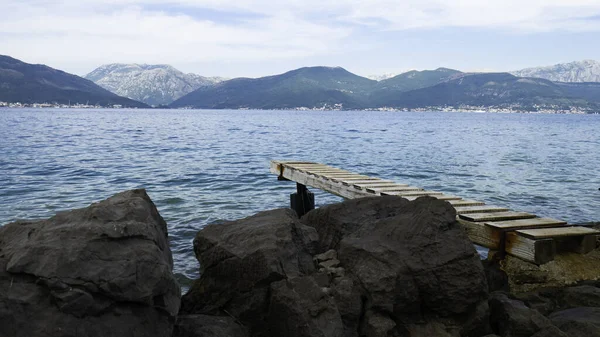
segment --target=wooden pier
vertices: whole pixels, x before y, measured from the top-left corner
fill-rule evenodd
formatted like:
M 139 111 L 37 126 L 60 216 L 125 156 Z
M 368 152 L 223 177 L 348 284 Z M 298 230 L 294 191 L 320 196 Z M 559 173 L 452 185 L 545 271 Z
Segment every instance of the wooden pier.
M 351 172 L 322 164 L 309 162 L 271 161 L 270 171 L 277 175 L 279 179 L 297 182 L 298 192 L 292 196 L 292 207 L 301 215 L 314 208 L 314 197 L 307 191 L 306 186 L 317 188 L 348 199 L 389 195 L 395 195 L 411 200 L 424 196 L 429 196 L 449 202 L 457 211 L 457 220 L 462 224 L 473 243 L 540 265 L 554 260 L 555 255 L 566 251 L 586 254 L 594 249 L 599 231 L 586 227 L 570 225 L 565 221 L 537 216 L 526 212 L 517 212 L 504 207 L 488 205 L 481 201 L 469 200 L 435 191 L 428 191 L 421 188 Z

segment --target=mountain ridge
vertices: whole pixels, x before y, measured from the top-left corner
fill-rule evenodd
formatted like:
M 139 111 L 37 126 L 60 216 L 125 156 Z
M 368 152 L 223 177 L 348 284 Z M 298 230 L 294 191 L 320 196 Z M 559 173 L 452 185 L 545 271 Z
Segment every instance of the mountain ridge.
M 90 103 L 96 105 L 107 106 L 118 105 L 130 107 L 148 107 L 146 104 L 117 95 L 97 85 L 91 81 L 42 64 L 29 64 L 6 55 L 0 55 L 0 101 L 12 103 L 16 102 L 25 103 L 57 103 L 61 104 L 74 103 Z
M 166 105 L 171 103 L 182 96 L 203 86 L 210 86 L 223 80 L 223 78 L 217 77 L 206 77 L 190 73 L 183 73 L 170 65 L 164 64 L 144 64 L 113 63 L 103 65 L 97 68 L 84 77 L 93 81 L 102 87 L 116 94 L 138 100 L 150 105 Z
M 553 65 L 540 67 L 533 67 L 509 72 L 520 77 L 529 77 L 542 78 L 553 81 L 560 82 L 600 82 L 600 61 L 590 60 L 583 60 L 581 61 L 575 61 L 567 63 L 561 63 Z

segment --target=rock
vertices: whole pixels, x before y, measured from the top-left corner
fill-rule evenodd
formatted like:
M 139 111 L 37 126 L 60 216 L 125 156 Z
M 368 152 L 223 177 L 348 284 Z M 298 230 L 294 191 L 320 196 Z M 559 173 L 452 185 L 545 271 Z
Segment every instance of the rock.
M 532 337 L 571 337 L 559 329 L 555 326 L 550 326 L 545 328 L 544 328 L 538 332 L 531 336 Z
M 0 227 L 0 336 L 171 336 L 180 301 L 180 289 L 172 273 L 173 262 L 167 239 L 167 225 L 144 190 L 133 190 L 118 194 L 108 199 L 85 208 L 61 213 L 47 220 L 37 221 L 20 221 Z
M 549 317 L 553 324 L 558 327 L 558 328 L 572 337 L 600 337 L 600 308 L 584 307 L 579 307 L 553 313 Z
M 362 293 L 359 285 L 352 279 L 348 277 L 335 278 L 332 288 L 332 293 L 341 316 L 344 326 L 344 337 L 354 337 L 358 336 L 359 325 L 362 313 L 363 301 L 361 297 Z
M 233 318 L 225 316 L 215 316 L 201 315 L 183 315 L 178 317 L 173 333 L 173 337 L 247 337 L 248 335 L 247 331 L 242 327 L 237 324 Z
M 220 315 L 225 311 L 237 318 L 246 326 L 250 328 L 252 334 L 265 327 L 265 316 L 268 311 L 270 284 L 278 281 L 313 273 L 315 269 L 313 262 L 318 237 L 315 229 L 301 224 L 293 211 L 289 209 L 280 209 L 258 213 L 245 219 L 207 226 L 200 231 L 194 240 L 194 249 L 201 266 L 201 278 L 195 281 L 190 290 L 183 298 L 181 312 L 185 314 L 194 313 Z
M 326 252 L 321 254 L 315 255 L 315 259 L 317 263 L 323 262 L 324 261 L 337 259 L 337 251 L 332 249 L 331 249 Z
M 329 205 L 312 210 L 302 217 L 301 221 L 306 224 L 316 229 L 319 235 L 320 251 L 326 251 L 330 249 L 337 249 L 342 238 L 360 228 L 364 224 L 396 215 L 401 208 L 410 201 L 399 197 L 391 196 L 384 196 L 376 198 L 363 198 L 348 200 L 341 203 Z
M 592 286 L 586 285 L 582 285 L 580 286 L 572 287 L 568 287 L 563 289 L 558 296 L 558 303 L 560 307 L 564 309 L 580 307 L 600 307 L 600 288 Z
M 271 284 L 271 300 L 267 319 L 271 336 L 304 337 L 343 337 L 344 328 L 340 314 L 333 298 L 323 291 L 311 276 L 304 276 L 291 279 L 278 281 Z
M 321 212 L 327 219 L 319 219 L 313 212 L 309 213 L 304 221 L 311 219 L 322 226 L 332 223 L 336 230 L 320 229 L 327 235 L 341 228 L 352 228 L 353 232 L 342 237 L 339 243 L 338 257 L 347 272 L 355 276 L 364 290 L 366 299 L 365 311 L 389 316 L 397 326 L 396 330 L 401 330 L 403 325 L 425 318 L 423 325 L 443 318 L 448 331 L 453 331 L 464 322 L 481 322 L 484 326 L 472 326 L 465 330 L 465 336 L 480 332 L 487 332 L 487 318 L 473 319 L 472 314 L 487 317 L 487 285 L 484 272 L 477 253 L 461 226 L 457 223 L 454 208 L 446 202 L 426 197 L 410 202 L 399 202 L 389 198 L 381 198 L 381 205 L 377 205 L 376 198 L 366 204 L 380 212 L 364 211 L 376 218 L 369 220 L 363 215 L 361 222 L 345 227 L 339 224 L 349 224 L 347 214 L 362 207 L 353 200 L 334 207 L 337 213 L 326 208 Z M 475 310 L 479 306 L 485 310 Z M 340 213 L 341 219 L 335 218 Z
M 490 310 L 490 320 L 493 330 L 503 337 L 528 337 L 544 329 L 548 328 L 553 325 L 549 320 L 537 311 L 529 308 L 521 301 L 510 299 L 506 294 L 498 292 L 491 294 L 489 302 Z
M 396 322 L 387 316 L 377 313 L 370 312 L 367 317 L 366 330 L 366 337 L 384 337 L 391 336 L 394 334 L 393 330 L 396 326 Z
M 586 254 L 581 254 L 565 252 L 556 255 L 554 260 L 545 264 L 539 266 L 508 255 L 504 258 L 502 270 L 507 273 L 511 293 L 518 293 L 534 291 L 540 289 L 552 287 L 564 287 L 576 284 L 582 281 L 593 280 L 597 280 L 600 273 L 600 249 L 596 249 Z
M 327 270 L 329 269 L 338 267 L 340 263 L 340 261 L 336 259 L 331 259 L 333 260 L 327 260 L 319 263 L 319 267 L 325 268 Z

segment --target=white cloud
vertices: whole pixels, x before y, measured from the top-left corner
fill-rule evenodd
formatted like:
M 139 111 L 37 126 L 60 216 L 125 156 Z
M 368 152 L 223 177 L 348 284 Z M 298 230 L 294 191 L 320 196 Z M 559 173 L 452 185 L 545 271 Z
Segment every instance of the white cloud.
M 375 31 L 434 29 L 449 27 L 462 27 L 524 33 L 563 31 L 600 31 L 600 0 L 455 0 L 369 0 L 352 0 L 342 1 L 308 0 L 277 1 L 267 0 L 171 0 L 167 6 L 160 0 L 14 0 L 0 0 L 0 9 L 4 16 L 0 24 L 0 53 L 16 56 L 32 62 L 42 62 L 81 74 L 102 63 L 115 62 L 134 62 L 184 64 L 219 62 L 255 62 L 286 59 L 297 59 L 348 51 L 348 46 L 359 49 L 361 44 L 354 40 L 354 33 L 364 30 Z M 166 6 L 181 8 L 210 9 L 213 16 L 200 17 L 171 10 Z M 221 20 L 219 13 L 258 14 L 250 16 L 242 16 L 234 23 Z

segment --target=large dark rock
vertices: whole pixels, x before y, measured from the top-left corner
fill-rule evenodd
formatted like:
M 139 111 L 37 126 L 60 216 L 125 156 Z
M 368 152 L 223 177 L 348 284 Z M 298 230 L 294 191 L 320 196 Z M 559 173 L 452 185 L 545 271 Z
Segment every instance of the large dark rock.
M 268 318 L 268 323 L 271 336 L 302 337 L 342 337 L 344 332 L 342 320 L 334 299 L 327 293 L 329 289 L 320 287 L 315 279 L 310 276 L 303 276 L 271 283 L 271 297 Z
M 86 208 L 60 213 L 50 219 L 41 221 L 24 221 L 8 224 L 0 228 L 0 336 L 170 336 L 179 307 L 180 289 L 171 272 L 173 264 L 167 238 L 167 225 L 144 190 L 134 190 L 121 193 Z
M 241 220 L 207 226 L 198 233 L 194 241 L 194 249 L 201 266 L 201 276 L 182 299 L 182 313 L 220 314 L 225 312 L 235 316 L 250 328 L 253 334 L 257 334 L 266 327 L 265 322 L 268 309 L 271 283 L 309 274 L 315 271 L 312 256 L 315 252 L 318 236 L 314 229 L 300 223 L 295 213 L 289 209 L 280 209 L 261 213 Z
M 329 205 L 313 210 L 302 217 L 302 222 L 311 226 L 317 230 L 319 237 L 320 251 L 325 251 L 329 249 L 339 249 L 339 244 L 343 237 L 356 231 L 366 224 L 371 224 L 375 221 L 397 215 L 401 208 L 409 203 L 409 201 L 399 197 L 387 196 L 376 198 L 363 198 L 348 200 L 341 203 Z
M 177 318 L 177 322 L 174 329 L 173 337 L 247 337 L 248 335 L 247 331 L 232 318 L 227 316 L 211 316 L 198 314 L 196 315 L 182 315 Z
M 550 320 L 537 311 L 529 308 L 521 301 L 509 298 L 506 294 L 497 292 L 492 294 L 489 301 L 491 311 L 491 315 L 490 319 L 492 327 L 501 337 L 529 337 L 536 333 L 552 327 Z
M 600 337 L 600 308 L 594 307 L 579 307 L 553 313 L 549 317 L 553 324 L 572 337 Z
M 476 250 L 456 220 L 455 210 L 449 203 L 432 198 L 420 198 L 412 202 L 397 201 L 394 208 L 394 198 L 381 198 L 382 205 L 373 208 L 383 210 L 383 214 L 375 212 L 375 219 L 359 218 L 361 222 L 344 228 L 353 228 L 352 232 L 345 235 L 339 243 L 338 258 L 346 271 L 355 276 L 364 291 L 366 317 L 384 317 L 396 323 L 387 333 L 397 333 L 404 330 L 419 331 L 419 327 L 414 326 L 416 322 L 439 330 L 440 326 L 450 333 L 459 333 L 464 336 L 481 335 L 487 333 L 487 300 L 488 288 L 483 268 Z M 350 218 L 349 214 L 360 208 L 356 203 L 342 203 L 348 207 L 329 212 L 326 207 L 321 211 L 335 226 L 343 221 L 334 219 L 339 215 L 347 225 Z M 368 201 L 374 207 L 377 198 Z M 327 221 L 317 221 L 322 227 Z M 369 311 L 377 314 L 370 316 Z
M 486 278 L 478 254 L 456 219 L 454 208 L 446 202 L 431 198 L 420 198 L 413 202 L 397 197 L 384 197 L 352 200 L 311 211 L 299 221 L 292 210 L 277 210 L 264 212 L 242 220 L 208 226 L 199 232 L 194 242 L 195 251 L 201 265 L 201 276 L 182 300 L 182 314 L 231 315 L 248 327 L 252 337 L 311 336 L 359 337 L 396 336 L 418 337 L 425 336 L 479 337 L 490 333 Z

